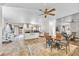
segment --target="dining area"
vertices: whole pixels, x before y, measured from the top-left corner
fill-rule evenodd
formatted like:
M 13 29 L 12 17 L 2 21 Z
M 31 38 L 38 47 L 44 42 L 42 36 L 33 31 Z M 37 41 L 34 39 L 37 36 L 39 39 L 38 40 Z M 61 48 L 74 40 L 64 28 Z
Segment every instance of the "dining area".
M 62 33 L 57 31 L 56 34 L 57 35 L 51 35 L 48 33 L 44 33 L 44 36 L 46 40 L 46 49 L 48 45 L 52 53 L 54 51 L 51 49 L 64 50 L 65 50 L 65 54 L 67 55 L 67 54 L 71 52 L 69 51 L 73 51 L 70 49 L 72 49 L 71 45 L 72 47 L 71 40 L 72 39 L 74 39 L 73 34 L 69 35 L 66 35 L 68 34 L 64 32 Z
M 56 35 L 54 36 L 50 36 L 49 34 L 45 33 L 46 42 L 46 46 L 49 45 L 51 50 L 51 52 L 53 48 L 57 48 L 57 50 L 66 48 L 65 51 L 66 49 L 66 54 L 69 52 L 67 51 L 69 48 L 70 51 L 69 45 L 69 41 L 67 41 L 65 37 L 60 33 L 56 33 Z M 69 39 L 69 38 L 68 37 L 68 39 Z M 68 49 L 67 49 L 67 48 L 68 48 Z

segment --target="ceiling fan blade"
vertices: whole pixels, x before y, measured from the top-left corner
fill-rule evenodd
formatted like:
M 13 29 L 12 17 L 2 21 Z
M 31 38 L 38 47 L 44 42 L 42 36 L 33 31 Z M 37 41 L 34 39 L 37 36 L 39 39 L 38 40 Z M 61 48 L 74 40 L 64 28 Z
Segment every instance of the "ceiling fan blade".
M 55 15 L 55 14 L 49 13 L 48 15 L 56 16 Z
M 45 11 L 46 12 L 49 10 L 46 8 Z
M 54 8 L 50 10 L 47 12 L 51 12 L 57 10 Z

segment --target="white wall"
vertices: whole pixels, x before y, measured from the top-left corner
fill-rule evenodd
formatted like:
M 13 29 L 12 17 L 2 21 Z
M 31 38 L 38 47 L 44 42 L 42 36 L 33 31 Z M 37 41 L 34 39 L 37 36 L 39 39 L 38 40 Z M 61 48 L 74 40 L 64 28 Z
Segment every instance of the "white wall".
M 66 25 L 66 22 L 69 28 L 70 28 L 70 32 L 76 32 L 77 37 L 79 37 L 79 13 L 75 13 L 75 14 L 68 16 L 58 19 L 57 20 L 57 26 L 61 25 L 60 26 L 61 29 L 59 30 L 62 30 L 61 26 L 62 28 L 62 25 Z M 73 19 L 74 22 L 72 22 Z M 67 32 L 68 32 L 68 31 L 67 30 Z
M 76 32 L 76 34 L 79 38 L 79 13 L 75 13 L 77 14 L 72 15 L 72 19 L 75 21 L 71 24 L 71 30 L 74 32 Z
M 71 24 L 70 23 L 72 21 L 72 16 L 67 16 L 59 19 L 57 19 L 57 23 L 56 24 L 57 24 L 57 26 L 59 26 L 60 30 L 62 32 L 63 30 L 62 30 L 63 28 L 62 27 L 64 24 L 66 27 L 69 27 L 69 29 L 71 30 L 70 26 Z M 67 33 L 68 31 L 66 31 Z M 68 30 L 66 29 L 66 30 Z
M 2 8 L 0 6 L 0 46 L 2 42 Z

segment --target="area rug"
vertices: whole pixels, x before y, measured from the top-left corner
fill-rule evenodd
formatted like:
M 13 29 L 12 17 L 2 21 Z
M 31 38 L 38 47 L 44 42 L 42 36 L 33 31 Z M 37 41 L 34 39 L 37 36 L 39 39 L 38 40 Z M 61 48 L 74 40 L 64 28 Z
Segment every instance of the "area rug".
M 2 46 L 4 48 L 0 50 L 0 55 L 3 56 L 71 56 L 74 52 L 75 50 L 78 46 L 70 44 L 70 52 L 69 50 L 68 48 L 68 52 L 66 55 L 66 50 L 64 49 L 59 49 L 59 50 L 55 48 L 51 49 L 53 50 L 51 51 L 50 47 L 45 48 L 47 47 L 46 46 L 45 39 L 39 39 L 41 40 L 37 39 L 36 40 L 30 41 L 20 41 L 6 45 Z M 16 43 L 17 43 L 17 44 L 16 45 Z
M 64 49 L 60 49 L 58 50 L 54 48 L 52 49 L 52 53 L 50 48 L 46 48 L 45 38 L 41 38 L 39 39 L 38 39 L 31 41 L 25 41 L 25 45 L 28 45 L 28 48 L 30 52 L 30 55 L 37 56 L 67 56 L 68 55 L 69 56 L 73 54 L 75 50 L 78 46 L 70 44 L 69 47 L 70 45 L 70 51 L 69 49 L 67 50 L 68 52 L 66 55 L 66 50 Z
M 66 50 L 65 49 L 61 49 L 59 50 L 54 48 L 53 47 L 52 52 L 50 48 L 46 48 L 44 44 L 42 46 L 41 42 L 40 44 L 38 44 L 34 45 L 36 44 L 29 46 L 30 50 L 28 50 L 32 53 L 29 53 L 33 56 L 68 56 L 72 55 L 75 50 L 77 47 L 77 46 L 70 44 L 70 51 L 68 48 L 68 53 L 66 55 Z

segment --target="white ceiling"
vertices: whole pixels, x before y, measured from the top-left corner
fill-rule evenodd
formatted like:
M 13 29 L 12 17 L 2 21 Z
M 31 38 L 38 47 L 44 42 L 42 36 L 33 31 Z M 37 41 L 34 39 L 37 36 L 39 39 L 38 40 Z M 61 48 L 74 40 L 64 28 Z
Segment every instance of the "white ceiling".
M 3 3 L 3 4 L 0 4 L 1 5 L 8 7 L 7 9 L 5 9 L 6 12 L 4 14 L 6 13 L 6 16 L 10 17 L 10 15 L 12 15 L 11 17 L 13 16 L 14 13 L 14 16 L 20 17 L 16 15 L 19 15 L 25 18 L 27 18 L 27 17 L 32 17 L 31 15 L 40 15 L 41 12 L 39 11 L 39 9 L 45 9 L 45 8 L 49 8 L 49 9 L 56 8 L 56 20 L 57 18 L 61 18 L 61 17 L 67 16 L 75 13 L 79 13 L 79 3 Z M 17 11 L 19 14 L 17 14 Z M 16 18 L 16 17 L 13 17 L 13 18 Z M 16 10 L 16 13 L 15 10 Z M 23 11 L 21 12 L 21 11 Z M 25 12 L 27 12 L 25 13 Z M 26 17 L 26 16 L 28 16 Z M 17 9 L 17 10 L 16 9 Z M 13 12 L 13 13 L 12 12 Z M 36 12 L 36 13 L 35 12 Z M 12 13 L 12 14 L 11 13 Z M 34 14 L 35 13 L 35 14 Z M 22 14 L 22 15 L 21 15 Z M 22 15 L 23 15 L 23 16 Z M 35 16 L 34 17 L 35 17 Z M 20 19 L 21 19 L 21 18 Z
M 53 8 L 56 8 L 56 12 L 57 16 L 56 14 L 57 18 L 58 18 L 69 15 L 75 13 L 79 12 L 79 3 L 5 3 L 1 5 L 12 7 L 24 8 L 29 9 L 33 9 L 38 10 L 38 9 L 51 8 L 49 9 Z

